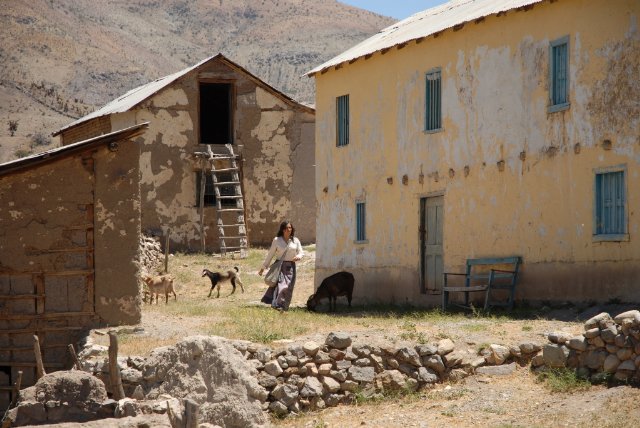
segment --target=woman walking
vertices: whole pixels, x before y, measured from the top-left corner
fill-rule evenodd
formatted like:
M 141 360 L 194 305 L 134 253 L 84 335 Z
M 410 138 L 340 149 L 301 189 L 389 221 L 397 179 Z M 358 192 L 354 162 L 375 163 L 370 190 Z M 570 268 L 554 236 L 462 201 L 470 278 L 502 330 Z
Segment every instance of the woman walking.
M 263 303 L 270 304 L 274 308 L 280 311 L 284 311 L 288 310 L 291 300 L 296 278 L 296 262 L 300 260 L 304 254 L 302 248 L 300 241 L 295 236 L 295 229 L 291 223 L 287 221 L 283 221 L 280 225 L 277 235 L 273 240 L 259 273 L 261 277 L 265 269 L 268 269 L 270 263 L 275 254 L 277 260 L 283 260 L 276 287 L 268 288 L 261 300 Z

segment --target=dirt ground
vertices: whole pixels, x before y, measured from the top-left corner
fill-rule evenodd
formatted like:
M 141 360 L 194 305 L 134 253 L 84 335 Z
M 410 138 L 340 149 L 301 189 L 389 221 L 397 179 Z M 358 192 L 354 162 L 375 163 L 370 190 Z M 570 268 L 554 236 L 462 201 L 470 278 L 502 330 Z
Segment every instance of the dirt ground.
M 586 427 L 637 427 L 640 421 L 640 389 L 630 386 L 592 386 L 585 390 L 568 393 L 552 393 L 527 366 L 518 366 L 514 373 L 506 376 L 473 375 L 458 383 L 437 384 L 433 389 L 400 398 L 391 398 L 373 403 L 337 407 L 272 421 L 275 426 L 316 428 L 323 427 Z M 460 346 L 476 349 L 487 344 L 516 345 L 528 340 L 545 345 L 547 332 L 564 331 L 577 334 L 583 331 L 583 320 L 604 310 L 614 315 L 628 308 L 608 307 L 541 309 L 538 316 L 521 319 L 491 319 L 475 316 L 446 318 L 442 321 L 428 322 L 404 318 L 400 315 L 384 323 L 370 321 L 357 307 L 347 315 L 343 303 L 335 317 L 341 317 L 341 331 L 349 332 L 355 342 L 374 344 L 393 343 L 397 345 L 419 341 L 435 342 L 447 336 Z M 243 294 L 239 289 L 231 296 L 229 284 L 223 285 L 220 299 L 206 297 L 211 285 L 205 279 L 178 284 L 178 301 L 205 301 L 208 314 L 199 316 L 173 315 L 170 310 L 173 303 L 144 306 L 141 326 L 135 327 L 144 329 L 140 339 L 161 345 L 174 343 L 187 335 L 206 334 L 212 323 L 225 321 L 216 319 L 216 313 L 223 308 L 260 305 L 259 300 L 266 287 L 250 272 L 242 272 L 245 283 L 253 282 Z M 292 307 L 304 307 L 307 298 L 313 291 L 313 258 L 309 258 L 300 266 Z M 318 324 L 311 333 L 275 342 L 274 347 L 311 340 L 323 343 L 328 333 L 337 329 Z M 199 277 L 202 262 L 188 260 L 177 267 L 177 278 Z M 283 313 L 283 323 L 295 314 Z

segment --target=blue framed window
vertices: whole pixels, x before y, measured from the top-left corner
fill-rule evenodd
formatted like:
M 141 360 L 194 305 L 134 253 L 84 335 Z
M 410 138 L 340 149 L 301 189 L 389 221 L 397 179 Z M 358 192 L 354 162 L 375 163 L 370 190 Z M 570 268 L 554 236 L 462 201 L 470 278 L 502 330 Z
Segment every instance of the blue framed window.
M 364 202 L 356 202 L 356 241 L 361 242 L 366 241 L 366 206 Z
M 441 69 L 437 68 L 426 73 L 425 98 L 425 131 L 437 131 L 442 128 L 441 119 L 442 104 L 441 85 Z
M 349 95 L 344 95 L 336 98 L 336 126 L 337 140 L 336 144 L 338 147 L 345 146 L 349 144 Z
M 563 110 L 569 107 L 569 36 L 566 36 L 550 43 L 549 74 L 549 91 L 550 101 L 549 112 L 553 112 Z
M 595 178 L 594 225 L 594 234 L 597 239 L 602 240 L 625 240 L 627 236 L 626 190 L 625 181 L 626 172 L 624 167 L 615 167 L 596 171 Z

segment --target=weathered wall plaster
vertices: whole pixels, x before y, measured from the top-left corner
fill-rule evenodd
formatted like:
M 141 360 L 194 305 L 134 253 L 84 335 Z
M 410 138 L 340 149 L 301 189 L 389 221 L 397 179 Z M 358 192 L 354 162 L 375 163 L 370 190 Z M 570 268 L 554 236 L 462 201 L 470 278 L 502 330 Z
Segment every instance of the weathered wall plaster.
M 316 195 L 318 202 L 316 284 L 337 269 L 349 269 L 356 275 L 356 298 L 401 302 L 423 305 L 437 305 L 441 296 L 420 294 L 420 256 L 419 235 L 420 197 L 444 194 L 444 271 L 460 271 L 468 257 L 521 255 L 524 262 L 517 298 L 531 300 L 606 300 L 613 297 L 640 302 L 637 280 L 639 276 L 640 242 L 637 238 L 640 201 L 636 186 L 640 172 L 639 99 L 640 35 L 638 28 L 640 2 L 629 0 L 617 2 L 613 9 L 607 1 L 574 0 L 537 4 L 531 10 L 513 11 L 465 25 L 460 31 L 447 30 L 438 37 L 373 56 L 315 76 L 317 86 L 316 171 Z M 625 164 L 627 170 L 628 240 L 620 242 L 597 242 L 592 238 L 594 169 Z M 566 35 L 570 37 L 570 109 L 548 114 L 548 43 Z M 425 73 L 439 66 L 442 71 L 443 132 L 423 133 Z M 335 97 L 350 94 L 350 145 L 336 148 Z M 362 199 L 367 202 L 367 244 L 355 244 L 355 201 Z M 611 151 L 601 147 L 604 140 L 612 141 Z

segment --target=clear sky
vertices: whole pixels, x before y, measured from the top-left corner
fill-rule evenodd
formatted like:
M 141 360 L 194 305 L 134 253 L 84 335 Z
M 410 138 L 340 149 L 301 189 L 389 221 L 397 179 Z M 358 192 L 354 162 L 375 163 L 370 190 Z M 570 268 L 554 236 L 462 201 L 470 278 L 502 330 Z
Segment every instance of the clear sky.
M 389 16 L 400 20 L 406 18 L 415 13 L 445 3 L 447 0 L 339 0 L 340 2 L 361 8 L 366 9 L 385 16 Z

